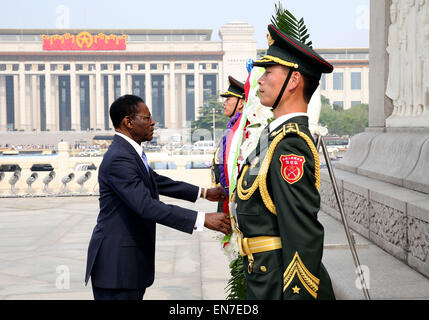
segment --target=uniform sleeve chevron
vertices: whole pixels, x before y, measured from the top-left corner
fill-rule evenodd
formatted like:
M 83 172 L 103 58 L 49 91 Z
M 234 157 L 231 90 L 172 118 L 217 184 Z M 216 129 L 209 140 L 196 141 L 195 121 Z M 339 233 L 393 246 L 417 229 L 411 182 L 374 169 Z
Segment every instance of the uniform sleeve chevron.
M 315 298 L 317 298 L 317 293 L 320 280 L 310 273 L 303 263 L 299 256 L 298 252 L 296 252 L 291 262 L 287 268 L 284 274 L 284 286 L 283 291 L 285 291 L 290 285 L 296 274 L 300 281 L 309 293 Z

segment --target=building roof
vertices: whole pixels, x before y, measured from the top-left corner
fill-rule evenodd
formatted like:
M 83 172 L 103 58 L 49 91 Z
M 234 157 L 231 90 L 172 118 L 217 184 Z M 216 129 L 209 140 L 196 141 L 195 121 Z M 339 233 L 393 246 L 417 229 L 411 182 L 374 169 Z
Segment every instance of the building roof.
M 12 40 L 19 41 L 36 41 L 40 40 L 40 35 L 53 35 L 70 33 L 68 34 L 76 35 L 83 31 L 93 34 L 97 34 L 101 33 L 108 34 L 117 34 L 115 35 L 127 34 L 129 37 L 128 41 L 187 41 L 185 40 L 194 41 L 211 41 L 212 30 L 208 29 L 84 29 L 80 29 L 0 29 L 0 41 L 8 41 Z M 18 36 L 14 39 L 7 36 Z

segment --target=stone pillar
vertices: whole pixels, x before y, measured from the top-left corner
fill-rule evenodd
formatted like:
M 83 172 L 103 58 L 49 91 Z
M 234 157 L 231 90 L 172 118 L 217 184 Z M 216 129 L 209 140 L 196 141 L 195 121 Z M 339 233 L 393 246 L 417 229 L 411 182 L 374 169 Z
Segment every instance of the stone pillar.
M 169 128 L 176 129 L 177 129 L 178 125 L 177 115 L 178 113 L 176 101 L 176 93 L 177 89 L 175 85 L 175 84 L 174 61 L 171 61 L 169 67 L 170 72 L 169 73 L 169 85 L 170 91 L 169 102 L 166 103 L 166 108 L 168 108 L 170 112 L 170 123 Z
M 345 67 L 344 70 L 343 75 L 344 73 L 344 89 L 343 98 L 344 104 L 343 106 L 344 110 L 349 109 L 351 106 L 351 99 L 350 95 L 351 91 L 351 71 L 349 67 Z
M 145 66 L 145 93 L 146 103 L 151 113 L 152 111 L 152 86 L 150 70 L 150 63 L 146 63 Z
M 169 129 L 171 129 L 171 119 L 170 114 L 171 116 L 170 101 L 171 91 L 169 78 L 170 78 L 169 74 L 165 74 L 163 75 L 164 87 L 164 119 L 165 127 Z
M 108 75 L 108 99 L 109 99 L 108 103 L 109 107 L 114 101 L 115 93 L 114 79 L 114 75 Z M 113 128 L 112 121 L 111 123 L 110 116 L 108 122 L 108 126 L 111 130 Z
M 39 130 L 40 132 L 40 77 L 37 75 L 31 75 L 31 109 L 32 109 L 30 122 L 31 124 L 31 129 Z
M 20 93 L 19 86 L 19 75 L 15 75 L 13 76 L 14 88 L 14 109 L 15 119 L 15 123 L 14 125 L 15 129 L 21 129 L 21 124 L 20 101 L 20 96 L 19 91 Z
M 195 118 L 197 121 L 199 117 L 200 101 L 200 90 L 201 92 L 200 83 L 199 63 L 200 62 L 196 61 L 194 63 L 194 89 L 195 109 Z
M 32 131 L 33 127 L 34 111 L 33 97 L 32 99 L 33 88 L 32 83 L 33 75 L 29 74 L 25 76 L 25 98 L 26 102 L 25 119 L 27 127 L 27 131 Z
M 90 128 L 95 129 L 97 125 L 97 95 L 96 90 L 95 75 L 90 73 L 89 77 L 89 81 L 90 99 Z
M 46 114 L 46 130 L 53 130 L 53 118 L 52 116 L 54 111 L 53 110 L 53 105 L 51 95 L 52 95 L 51 90 L 51 66 L 50 62 L 46 62 L 45 67 L 45 92 Z
M 7 131 L 7 113 L 6 94 L 6 77 L 2 75 L 0 75 L 0 131 Z
M 76 74 L 76 65 L 73 61 L 70 65 L 71 70 L 70 71 L 70 84 L 71 118 L 71 129 L 73 130 L 80 131 L 80 105 L 79 92 L 78 88 L 80 87 L 79 84 L 79 78 Z
M 335 173 L 346 216 L 352 228 L 388 252 L 424 275 L 429 276 L 429 261 L 426 253 L 429 252 L 429 119 L 426 115 L 413 112 L 416 99 L 414 90 L 420 85 L 416 80 L 420 71 L 416 68 L 421 58 L 429 58 L 429 50 L 425 50 L 421 55 L 414 55 L 412 48 L 423 43 L 428 44 L 428 38 L 422 39 L 421 30 L 429 30 L 429 20 L 420 20 L 416 14 L 419 10 L 429 12 L 429 4 L 426 0 L 425 7 L 419 9 L 420 1 L 413 2 L 406 0 L 371 0 L 370 82 L 369 125 L 365 132 L 352 137 L 350 148 L 342 160 L 335 165 Z M 338 209 L 327 170 L 321 170 L 321 210 L 338 218 Z M 400 19 L 395 19 L 399 15 Z
M 56 73 L 54 76 L 53 74 L 53 81 L 51 87 L 51 99 L 53 106 L 53 112 L 52 116 L 54 121 L 53 124 L 54 125 L 52 130 L 55 131 L 59 131 L 60 127 L 59 110 L 59 77 Z
M 26 96 L 27 90 L 26 81 L 25 66 L 23 62 L 19 62 L 19 72 L 20 70 L 19 77 L 19 103 L 20 123 L 19 128 L 25 131 L 26 131 L 30 130 L 29 126 L 30 128 L 28 121 L 27 123 Z
M 181 105 L 180 118 L 179 123 L 181 128 L 186 128 L 186 82 L 186 74 L 183 74 L 179 75 L 181 82 L 180 80 L 181 88 L 180 86 L 181 97 L 181 101 L 179 105 Z
M 96 88 L 95 92 L 96 96 L 96 125 L 94 129 L 100 129 L 104 130 L 105 126 L 104 125 L 104 100 L 103 79 L 101 73 L 101 66 L 100 62 L 96 62 L 96 74 L 95 76 Z
M 126 62 L 122 61 L 120 63 L 120 88 L 121 96 L 126 94 L 130 94 L 131 92 L 127 90 L 128 86 L 127 85 L 127 80 L 125 71 L 125 63 Z
M 370 34 L 370 59 L 369 68 L 370 72 L 369 79 L 370 92 L 369 101 L 370 108 L 369 113 L 369 128 L 385 128 L 385 119 L 393 112 L 393 106 L 387 97 L 385 96 L 387 80 L 388 56 L 386 51 L 388 36 L 388 28 L 390 24 L 390 18 L 389 16 L 391 0 L 370 1 L 370 10 L 371 14 L 370 23 L 371 27 Z
M 126 77 L 127 86 L 126 91 L 127 94 L 133 94 L 132 85 L 132 76 L 131 74 L 127 74 Z
M 218 77 L 219 81 L 218 82 L 219 86 L 218 88 L 220 92 L 226 92 L 227 88 L 227 80 L 225 83 L 225 79 L 228 79 L 228 75 L 225 75 L 224 72 L 223 61 L 219 61 L 218 66 Z M 238 81 L 243 81 L 247 80 L 247 76 L 246 74 L 246 78 L 241 79 Z

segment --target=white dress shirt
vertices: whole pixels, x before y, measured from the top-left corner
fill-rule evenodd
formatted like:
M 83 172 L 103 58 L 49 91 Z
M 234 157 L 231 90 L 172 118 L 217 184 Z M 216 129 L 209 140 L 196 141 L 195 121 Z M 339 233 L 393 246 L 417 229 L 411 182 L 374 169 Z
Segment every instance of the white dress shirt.
M 137 143 L 137 142 L 125 135 L 121 133 L 117 132 L 115 132 L 115 134 L 121 137 L 131 144 L 131 145 L 136 151 L 140 158 L 143 163 L 144 164 L 143 160 L 141 156 L 143 151 L 143 147 Z M 205 213 L 203 212 L 198 212 L 197 218 L 195 223 L 194 230 L 198 231 L 202 231 L 204 228 L 205 217 Z M 201 187 L 199 187 L 199 189 L 197 199 L 200 197 L 201 193 Z

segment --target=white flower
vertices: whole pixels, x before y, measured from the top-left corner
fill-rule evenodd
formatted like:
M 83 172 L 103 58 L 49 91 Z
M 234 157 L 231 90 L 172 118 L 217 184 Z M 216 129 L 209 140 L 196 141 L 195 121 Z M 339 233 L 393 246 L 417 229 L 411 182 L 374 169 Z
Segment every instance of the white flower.
M 240 149 L 243 157 L 243 162 L 247 157 L 256 147 L 262 132 L 264 129 L 273 118 L 273 113 L 271 108 L 266 107 L 261 104 L 258 94 L 259 86 L 258 81 L 260 77 L 265 72 L 264 68 L 253 67 L 250 78 L 250 88 L 247 102 L 244 108 L 244 112 L 249 122 L 246 131 L 248 138 L 243 143 Z
M 235 232 L 233 232 L 230 239 L 229 243 L 224 247 L 224 252 L 227 257 L 229 262 L 231 262 L 237 258 L 239 254 L 239 252 L 237 242 L 237 236 Z

